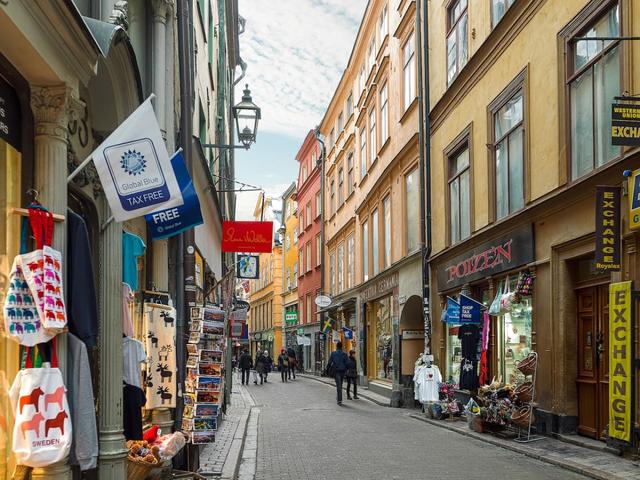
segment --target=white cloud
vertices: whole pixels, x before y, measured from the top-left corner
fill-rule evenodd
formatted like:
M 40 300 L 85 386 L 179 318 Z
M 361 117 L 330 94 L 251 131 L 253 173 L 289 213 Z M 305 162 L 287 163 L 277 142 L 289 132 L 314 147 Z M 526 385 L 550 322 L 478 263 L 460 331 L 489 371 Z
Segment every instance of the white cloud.
M 248 65 L 247 75 L 242 83 L 249 83 L 254 101 L 263 110 L 260 130 L 290 134 L 302 137 L 321 120 L 347 63 L 367 0 L 240 0 L 240 13 L 247 21 L 245 32 L 240 37 L 240 52 L 243 59 Z

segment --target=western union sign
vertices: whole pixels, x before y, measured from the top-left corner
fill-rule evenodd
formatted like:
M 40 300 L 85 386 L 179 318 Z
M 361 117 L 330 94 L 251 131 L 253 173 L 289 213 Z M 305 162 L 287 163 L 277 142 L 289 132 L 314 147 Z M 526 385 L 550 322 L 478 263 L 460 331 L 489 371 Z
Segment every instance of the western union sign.
M 612 145 L 621 146 L 640 146 L 640 105 L 624 104 L 612 104 L 612 128 L 611 133 L 612 141 Z
M 609 291 L 609 391 L 609 436 L 627 442 L 631 441 L 632 387 L 632 380 L 631 359 L 632 355 L 631 294 L 631 281 L 610 284 Z

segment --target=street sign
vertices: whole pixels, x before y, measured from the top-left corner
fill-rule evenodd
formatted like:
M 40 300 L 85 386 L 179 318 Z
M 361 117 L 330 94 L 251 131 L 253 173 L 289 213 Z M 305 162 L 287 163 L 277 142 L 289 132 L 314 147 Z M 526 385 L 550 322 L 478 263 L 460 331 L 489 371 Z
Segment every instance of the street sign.
M 618 104 L 614 103 L 612 106 L 612 124 L 611 131 L 612 145 L 619 146 L 640 146 L 640 105 L 626 104 Z
M 628 179 L 629 207 L 629 230 L 635 230 L 640 229 L 640 168 L 632 172 Z
M 621 236 L 620 203 L 621 188 L 617 186 L 597 186 L 596 191 L 595 258 L 595 266 L 598 271 L 619 271 L 621 268 Z
M 326 295 L 318 295 L 315 300 L 315 304 L 319 307 L 322 308 L 326 308 L 330 306 L 332 302 L 332 298 Z

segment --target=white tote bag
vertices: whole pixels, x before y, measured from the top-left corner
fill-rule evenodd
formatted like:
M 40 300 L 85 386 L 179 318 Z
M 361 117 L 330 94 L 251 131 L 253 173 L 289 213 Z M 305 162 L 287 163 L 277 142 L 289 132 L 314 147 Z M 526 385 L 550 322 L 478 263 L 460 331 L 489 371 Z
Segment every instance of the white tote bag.
M 9 393 L 15 413 L 12 448 L 18 464 L 33 467 L 42 467 L 63 461 L 68 457 L 72 441 L 72 427 L 66 393 L 61 372 L 57 367 L 57 361 L 54 353 L 52 364 L 56 366 L 51 366 L 47 363 L 43 364 L 43 368 L 26 368 L 19 371 Z

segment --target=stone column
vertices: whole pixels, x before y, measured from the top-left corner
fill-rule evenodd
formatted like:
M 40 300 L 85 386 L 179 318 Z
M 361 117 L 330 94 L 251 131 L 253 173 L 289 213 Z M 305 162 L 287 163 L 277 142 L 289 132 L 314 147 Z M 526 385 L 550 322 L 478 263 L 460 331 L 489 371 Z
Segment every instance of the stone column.
M 166 85 L 167 79 L 173 78 L 166 69 L 167 50 L 173 50 L 173 42 L 168 45 L 166 39 L 167 19 L 172 11 L 173 0 L 151 0 L 153 17 L 152 90 L 156 95 L 154 109 L 165 140 L 167 136 L 166 129 Z M 156 289 L 166 291 L 168 290 L 168 240 L 152 241 L 153 282 Z M 152 409 L 152 422 L 159 425 L 164 433 L 172 432 L 173 423 L 171 409 Z
M 34 117 L 35 131 L 35 187 L 39 193 L 38 200 L 52 212 L 66 215 L 67 203 L 67 124 L 71 90 L 67 85 L 44 87 L 34 86 L 32 90 L 31 105 Z M 70 467 L 64 462 L 46 467 L 33 469 L 31 479 L 36 480 L 64 480 L 71 479 Z M 55 223 L 53 247 L 61 252 L 65 259 L 65 243 L 66 223 Z M 66 334 L 60 334 L 57 338 L 59 366 L 66 379 Z
M 128 3 L 128 13 L 129 27 L 128 34 L 136 55 L 137 62 L 141 72 L 141 76 L 143 87 L 143 91 L 148 92 L 148 72 L 146 58 L 147 58 L 146 26 L 145 22 L 146 18 L 146 11 L 145 0 L 133 0 Z
M 99 413 L 98 425 L 99 437 L 99 451 L 98 468 L 100 480 L 118 480 L 126 478 L 126 458 L 125 439 L 123 433 L 123 412 L 122 385 L 123 372 L 122 333 L 122 225 L 112 220 L 101 233 L 100 250 L 100 333 L 99 340 L 100 364 Z M 106 199 L 102 198 L 99 207 L 102 222 L 112 215 Z

